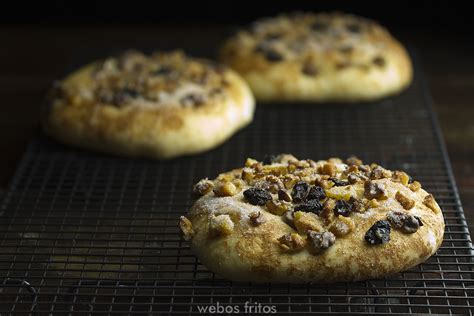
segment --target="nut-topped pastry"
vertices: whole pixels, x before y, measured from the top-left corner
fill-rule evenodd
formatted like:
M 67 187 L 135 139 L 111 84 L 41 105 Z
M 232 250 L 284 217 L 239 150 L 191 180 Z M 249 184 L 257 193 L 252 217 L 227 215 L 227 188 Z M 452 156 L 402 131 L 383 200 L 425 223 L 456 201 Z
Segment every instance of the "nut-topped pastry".
M 319 161 L 299 160 L 288 153 L 276 156 L 270 156 L 261 161 L 247 159 L 244 167 L 220 174 L 215 180 L 204 179 L 195 184 L 193 192 L 198 198 L 187 215 L 180 218 L 179 225 L 185 239 L 190 242 L 192 249 L 204 265 L 222 277 L 235 281 L 276 282 L 320 282 L 353 281 L 384 277 L 394 273 L 406 270 L 426 260 L 440 247 L 444 232 L 444 221 L 442 212 L 432 195 L 421 188 L 421 184 L 402 171 L 390 171 L 376 164 L 367 165 L 353 156 L 344 161 L 337 158 Z
M 189 57 L 178 51 L 165 53 L 157 52 L 151 55 L 145 55 L 136 51 L 128 51 L 118 56 L 95 62 L 76 71 L 57 84 L 52 92 L 50 102 L 45 108 L 43 115 L 43 125 L 46 132 L 53 137 L 65 143 L 120 155 L 156 158 L 168 158 L 205 151 L 222 143 L 234 133 L 252 120 L 254 111 L 254 99 L 246 83 L 235 73 L 226 67 L 204 60 Z
M 412 81 L 412 67 L 410 59 L 405 49 L 385 28 L 371 20 L 352 15 L 340 13 L 295 13 L 280 15 L 276 17 L 257 20 L 249 27 L 240 31 L 226 41 L 221 50 L 221 60 L 242 75 L 247 80 L 258 101 L 321 101 L 338 101 L 351 102 L 373 100 L 397 93 L 402 90 Z

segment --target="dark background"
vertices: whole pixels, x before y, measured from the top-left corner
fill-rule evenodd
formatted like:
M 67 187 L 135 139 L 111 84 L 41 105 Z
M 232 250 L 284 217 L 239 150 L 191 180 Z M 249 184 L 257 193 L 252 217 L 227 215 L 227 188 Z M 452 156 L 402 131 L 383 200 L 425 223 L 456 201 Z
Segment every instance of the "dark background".
M 162 1 L 150 1 L 118 0 L 116 1 L 38 1 L 30 3 L 21 1 L 3 3 L 0 18 L 2 24 L 27 24 L 60 25 L 64 26 L 92 24 L 168 24 L 235 24 L 246 23 L 263 16 L 269 16 L 288 11 L 328 11 L 337 10 L 357 14 L 376 19 L 389 27 L 406 28 L 422 28 L 428 30 L 451 30 L 457 32 L 470 32 L 473 25 L 472 12 L 467 3 L 463 1 L 323 1 Z
M 328 11 L 337 10 L 357 14 L 374 19 L 386 26 L 402 42 L 408 46 L 416 48 L 428 81 L 452 162 L 464 206 L 473 225 L 474 219 L 474 49 L 473 39 L 474 21 L 471 8 L 466 2 L 454 1 L 245 1 L 130 1 L 39 1 L 35 2 L 17 1 L 3 2 L 0 11 L 0 100 L 2 100 L 0 116 L 0 190 L 5 189 L 29 140 L 39 132 L 38 125 L 39 106 L 52 82 L 65 74 L 72 64 L 90 61 L 95 54 L 103 54 L 125 48 L 181 48 L 193 54 L 212 56 L 228 32 L 236 26 L 246 24 L 257 18 L 287 11 Z

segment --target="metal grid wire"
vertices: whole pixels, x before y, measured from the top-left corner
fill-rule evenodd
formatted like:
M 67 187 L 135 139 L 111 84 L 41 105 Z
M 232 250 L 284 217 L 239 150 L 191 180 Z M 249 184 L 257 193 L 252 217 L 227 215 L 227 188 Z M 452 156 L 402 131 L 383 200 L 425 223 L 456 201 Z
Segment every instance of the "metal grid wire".
M 43 314 L 54 312 L 145 314 L 199 314 L 198 306 L 221 305 L 239 306 L 242 314 L 244 303 L 275 307 L 278 313 L 306 314 L 310 312 L 328 314 L 473 314 L 474 295 L 472 249 L 470 238 L 445 151 L 422 78 L 418 74 L 415 83 L 400 96 L 372 104 L 319 106 L 301 105 L 262 105 L 258 108 L 254 122 L 222 146 L 206 154 L 162 162 L 111 157 L 65 147 L 41 136 L 31 143 L 9 189 L 3 198 L 0 211 L 0 313 L 18 312 Z M 237 283 L 224 280 L 207 270 L 193 255 L 178 233 L 177 218 L 186 212 L 192 202 L 190 195 L 191 185 L 198 180 L 242 165 L 246 157 L 262 158 L 265 154 L 290 152 L 301 158 L 321 159 L 333 156 L 345 157 L 354 154 L 367 161 L 375 161 L 389 168 L 405 170 L 422 182 L 424 187 L 435 195 L 443 211 L 447 225 L 443 244 L 440 250 L 426 262 L 408 271 L 379 280 L 353 283 L 288 285 Z

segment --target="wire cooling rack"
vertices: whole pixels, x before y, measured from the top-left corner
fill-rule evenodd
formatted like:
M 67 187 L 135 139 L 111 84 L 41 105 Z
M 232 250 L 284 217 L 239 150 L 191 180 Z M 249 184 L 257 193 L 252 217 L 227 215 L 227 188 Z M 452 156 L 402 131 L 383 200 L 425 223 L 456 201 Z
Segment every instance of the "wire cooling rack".
M 26 314 L 70 313 L 165 314 L 206 314 L 224 312 L 275 312 L 283 314 L 404 314 L 471 315 L 474 302 L 473 257 L 471 241 L 448 159 L 423 78 L 417 73 L 415 81 L 409 89 L 399 96 L 374 103 L 350 105 L 315 105 L 271 104 L 259 106 L 253 123 L 217 149 L 202 155 L 161 162 L 113 157 L 66 147 L 41 136 L 31 142 L 8 190 L 0 201 L 0 314 L 15 312 Z M 353 283 L 286 285 L 241 283 L 229 282 L 215 275 L 200 264 L 178 233 L 177 220 L 191 205 L 190 190 L 193 183 L 204 177 L 214 177 L 220 172 L 241 166 L 246 157 L 262 158 L 265 154 L 289 152 L 301 158 L 321 159 L 333 156 L 345 157 L 354 154 L 369 162 L 375 161 L 389 168 L 406 170 L 436 196 L 446 219 L 446 231 L 441 249 L 426 262 L 408 271 L 379 280 Z

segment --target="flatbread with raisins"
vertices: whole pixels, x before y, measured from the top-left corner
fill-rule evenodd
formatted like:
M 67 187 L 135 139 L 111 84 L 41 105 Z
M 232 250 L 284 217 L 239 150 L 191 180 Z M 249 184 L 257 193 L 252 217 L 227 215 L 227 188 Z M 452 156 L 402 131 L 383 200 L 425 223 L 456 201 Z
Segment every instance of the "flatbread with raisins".
M 258 101 L 350 102 L 369 101 L 398 93 L 411 83 L 412 76 L 412 66 L 409 56 L 404 48 L 385 28 L 373 21 L 357 16 L 339 13 L 295 13 L 256 21 L 248 28 L 237 33 L 225 42 L 221 51 L 221 60 L 242 75 L 248 82 Z
M 155 53 L 148 56 L 135 51 L 128 51 L 117 57 L 108 58 L 86 66 L 65 78 L 53 91 L 51 101 L 45 109 L 42 120 L 45 131 L 53 137 L 65 143 L 91 149 L 120 155 L 156 158 L 171 158 L 177 156 L 202 152 L 222 143 L 238 130 L 252 121 L 254 110 L 254 100 L 251 92 L 246 83 L 235 73 L 226 67 L 203 60 L 188 57 L 178 51 L 166 53 Z
M 344 162 L 336 158 L 316 162 L 311 160 L 299 160 L 291 155 L 280 155 L 261 162 L 248 158 L 244 168 L 221 174 L 214 180 L 203 179 L 195 185 L 194 191 L 199 197 L 187 215 L 180 218 L 179 224 L 185 240 L 189 241 L 191 248 L 206 267 L 223 277 L 235 281 L 272 282 L 287 282 L 291 283 L 353 281 L 385 277 L 410 268 L 428 259 L 441 245 L 444 232 L 444 221 L 442 212 L 432 195 L 423 190 L 420 183 L 401 171 L 391 171 L 375 164 L 366 165 L 353 156 Z

